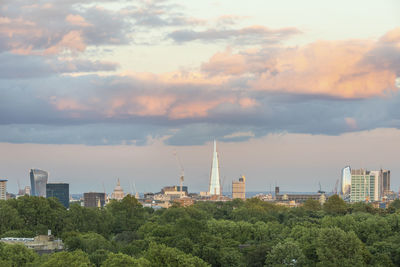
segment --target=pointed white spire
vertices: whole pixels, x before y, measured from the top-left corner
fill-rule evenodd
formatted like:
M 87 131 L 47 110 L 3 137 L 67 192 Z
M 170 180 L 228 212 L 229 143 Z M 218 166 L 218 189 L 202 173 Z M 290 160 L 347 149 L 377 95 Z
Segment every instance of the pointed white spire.
M 219 167 L 218 156 L 216 146 L 216 140 L 214 140 L 214 145 L 213 158 L 211 172 L 210 176 L 209 193 L 211 195 L 220 195 L 221 193 L 220 182 L 219 171 Z

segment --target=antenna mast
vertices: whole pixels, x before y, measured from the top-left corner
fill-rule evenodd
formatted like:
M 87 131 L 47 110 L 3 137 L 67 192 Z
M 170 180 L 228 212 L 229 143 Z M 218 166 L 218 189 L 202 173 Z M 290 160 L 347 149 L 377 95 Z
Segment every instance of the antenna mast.
M 173 154 L 175 155 L 175 156 L 177 160 L 179 167 L 181 171 L 180 178 L 180 196 L 182 199 L 183 195 L 183 189 L 184 173 L 184 169 L 182 165 L 181 161 L 176 151 L 175 150 Z

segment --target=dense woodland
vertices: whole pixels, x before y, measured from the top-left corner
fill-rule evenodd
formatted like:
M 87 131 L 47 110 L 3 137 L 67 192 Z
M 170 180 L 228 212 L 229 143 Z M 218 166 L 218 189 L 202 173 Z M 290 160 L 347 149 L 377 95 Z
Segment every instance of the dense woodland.
M 366 203 L 347 204 L 336 196 L 331 197 L 322 207 L 317 201 L 309 200 L 300 208 L 288 208 L 255 199 L 237 200 L 226 202 L 199 202 L 187 208 L 176 206 L 155 211 L 150 208 L 143 208 L 135 198 L 129 195 L 121 201 L 113 201 L 103 209 L 85 208 L 73 203 L 68 211 L 55 199 L 49 199 L 27 196 L 0 202 L 0 236 L 5 237 L 33 237 L 39 234 L 47 234 L 47 229 L 51 229 L 53 234 L 63 240 L 66 251 L 41 256 L 21 245 L 10 245 L 0 242 L 0 266 L 66 266 L 200 266 L 386 266 L 400 266 L 400 201 L 396 200 L 386 209 L 376 209 Z

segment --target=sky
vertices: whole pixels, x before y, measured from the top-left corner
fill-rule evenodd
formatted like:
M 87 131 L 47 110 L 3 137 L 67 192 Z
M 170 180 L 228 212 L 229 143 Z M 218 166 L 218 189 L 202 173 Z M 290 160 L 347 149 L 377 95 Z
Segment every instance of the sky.
M 283 191 L 317 192 L 320 183 L 323 190 L 332 191 L 343 167 L 375 169 L 383 168 L 392 170 L 392 189 L 397 191 L 400 186 L 398 156 L 400 149 L 400 2 L 363 0 L 330 2 L 313 0 L 292 1 L 238 0 L 171 1 L 165 0 L 107 1 L 88 1 L 68 0 L 52 1 L 0 0 L 0 160 L 0 177 L 9 179 L 8 190 L 13 192 L 29 183 L 29 168 L 49 170 L 49 182 L 68 182 L 72 193 L 92 191 L 112 192 L 118 177 L 125 192 L 157 192 L 164 186 L 179 183 L 180 169 L 175 153 L 180 158 L 185 172 L 185 183 L 192 192 L 207 191 L 209 181 L 213 140 L 217 139 L 223 190 L 230 191 L 231 181 L 245 174 L 248 191 L 268 191 L 278 184 Z

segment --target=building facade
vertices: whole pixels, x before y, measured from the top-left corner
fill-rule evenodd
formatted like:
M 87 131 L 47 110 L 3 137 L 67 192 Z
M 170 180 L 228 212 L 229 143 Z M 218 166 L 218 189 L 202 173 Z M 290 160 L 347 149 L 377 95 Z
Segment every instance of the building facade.
M 214 139 L 214 147 L 212 164 L 210 178 L 209 189 L 209 193 L 211 196 L 214 195 L 221 195 L 220 179 L 219 172 L 219 164 L 217 151 L 216 146 L 216 142 Z
M 121 180 L 117 179 L 117 185 L 114 189 L 113 193 L 111 195 L 111 199 L 120 200 L 122 200 L 123 199 L 125 195 L 121 186 L 120 185 L 120 181 Z
M 351 188 L 351 170 L 350 166 L 346 166 L 346 167 L 342 169 L 341 176 L 341 194 L 344 199 L 348 199 L 350 198 Z
M 31 191 L 31 195 L 34 196 L 39 196 L 46 197 L 46 186 L 48 179 L 48 173 L 45 171 L 37 169 L 31 169 L 30 171 Z
M 181 187 L 179 186 L 166 186 L 161 189 L 161 194 L 170 195 L 182 196 L 187 196 L 188 194 L 188 187 L 186 186 L 182 186 L 182 193 L 181 191 Z
M 0 179 L 0 200 L 6 200 L 7 198 L 7 181 L 9 180 L 4 179 Z
M 54 197 L 57 198 L 64 207 L 69 208 L 69 184 L 65 183 L 48 183 L 46 186 L 46 198 Z
M 354 170 L 351 170 L 351 191 L 350 202 L 371 202 L 380 201 L 380 178 L 379 171 L 368 171 L 365 169 L 358 169 Z
M 96 207 L 100 208 L 105 206 L 106 195 L 105 193 L 93 192 L 87 192 L 89 193 L 84 193 L 84 206 L 87 207 Z
M 241 176 L 238 180 L 239 181 L 233 181 L 232 184 L 232 199 L 236 199 L 237 198 L 245 200 L 245 186 L 246 180 L 245 176 Z
M 382 186 L 383 196 L 387 196 L 388 195 L 391 193 L 390 184 L 390 170 L 385 170 L 381 169 L 380 171 L 382 176 Z

